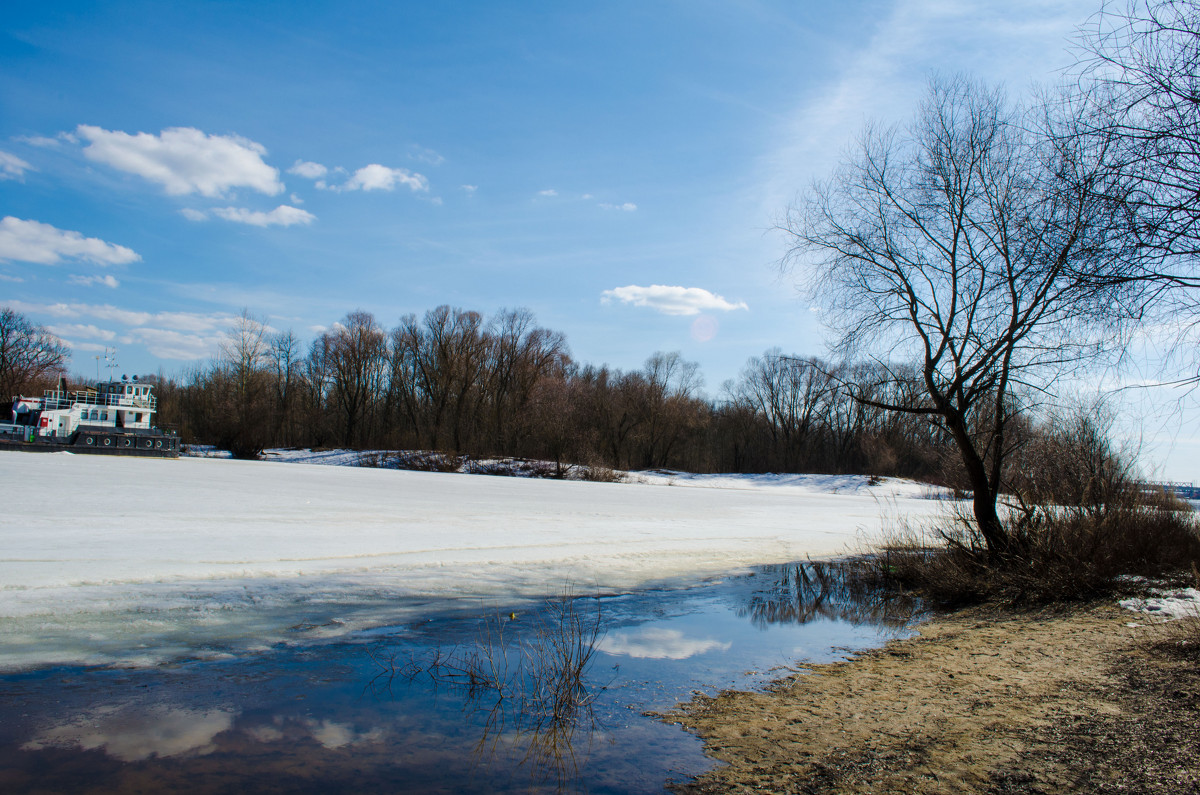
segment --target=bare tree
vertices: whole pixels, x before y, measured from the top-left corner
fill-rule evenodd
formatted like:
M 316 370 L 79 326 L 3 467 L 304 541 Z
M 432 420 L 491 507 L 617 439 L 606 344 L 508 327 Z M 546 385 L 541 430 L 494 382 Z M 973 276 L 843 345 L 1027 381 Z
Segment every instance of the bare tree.
M 778 347 L 765 352 L 762 357 L 752 357 L 743 370 L 735 394 L 735 399 L 742 401 L 762 414 L 768 421 L 772 439 L 780 455 L 779 462 L 786 472 L 799 465 L 820 414 L 818 410 L 831 387 L 831 379 L 823 364 L 816 360 L 784 355 Z
M 43 327 L 32 323 L 24 316 L 4 306 L 0 311 L 0 400 L 6 400 L 16 395 L 21 389 L 33 386 L 35 382 L 51 378 L 64 372 L 69 347 Z
M 1119 9 L 1106 5 L 1081 31 L 1080 91 L 1076 95 L 1079 126 L 1070 132 L 1088 135 L 1093 146 L 1100 142 L 1106 149 L 1105 164 L 1124 180 L 1116 182 L 1132 189 L 1119 197 L 1137 216 L 1132 229 L 1144 246 L 1179 263 L 1180 256 L 1193 266 L 1200 251 L 1200 5 L 1179 0 L 1131 0 Z M 1178 277 L 1192 287 L 1200 286 L 1200 280 L 1193 270 Z
M 217 430 L 219 443 L 240 458 L 255 458 L 269 442 L 271 435 L 268 364 L 270 359 L 269 329 L 264 322 L 256 319 L 246 309 L 241 314 L 228 331 L 220 347 L 218 359 L 207 378 L 209 388 L 215 395 L 213 406 L 217 412 L 207 419 Z
M 1022 410 L 1020 398 L 1046 386 L 1058 372 L 1094 358 L 1104 347 L 1091 329 L 1113 318 L 1110 296 L 1097 286 L 1120 262 L 1120 252 L 1112 249 L 1110 207 L 1084 188 L 1091 164 L 1071 150 L 1032 136 L 1022 118 L 1009 109 L 1001 93 L 962 78 L 934 80 L 914 122 L 908 130 L 868 128 L 855 152 L 829 182 L 817 185 L 806 202 L 789 212 L 783 227 L 794 242 L 786 264 L 814 266 L 813 297 L 836 336 L 837 349 L 846 356 L 864 352 L 879 365 L 885 381 L 903 381 L 890 362 L 917 361 L 924 392 L 919 403 L 892 403 L 855 392 L 861 403 L 926 416 L 953 437 L 973 494 L 974 514 L 991 555 L 1008 553 L 1011 540 L 997 513 L 1010 418 Z
M 1127 212 L 1126 236 L 1138 244 L 1137 256 L 1130 256 L 1120 277 L 1141 287 L 1133 297 L 1160 328 L 1175 331 L 1178 351 L 1196 367 L 1195 332 L 1200 329 L 1200 5 L 1190 0 L 1129 0 L 1121 5 L 1107 4 L 1080 31 L 1081 56 L 1065 110 L 1053 121 L 1054 136 L 1099 158 L 1105 169 L 1094 190 Z M 1200 383 L 1200 374 L 1186 380 Z
M 274 422 L 273 441 L 287 445 L 294 444 L 294 405 L 296 398 L 296 390 L 301 364 L 299 357 L 299 339 L 291 329 L 277 333 L 270 338 L 269 363 L 272 377 L 274 394 Z
M 362 311 L 348 313 L 343 322 L 321 336 L 326 342 L 324 349 L 334 400 L 341 414 L 343 443 L 351 446 L 361 443 L 362 426 L 374 401 L 382 396 L 387 359 L 387 336 L 372 314 Z

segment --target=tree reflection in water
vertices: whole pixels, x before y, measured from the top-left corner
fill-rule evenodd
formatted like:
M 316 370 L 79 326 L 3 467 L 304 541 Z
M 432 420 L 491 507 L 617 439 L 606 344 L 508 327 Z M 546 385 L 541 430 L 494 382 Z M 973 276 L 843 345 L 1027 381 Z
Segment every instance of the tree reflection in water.
M 476 763 L 486 765 L 498 759 L 516 759 L 518 765 L 527 769 L 534 782 L 565 791 L 578 781 L 581 754 L 576 752 L 581 739 L 589 747 L 598 726 L 593 708 L 596 692 L 588 683 L 587 674 L 604 633 L 599 600 L 566 593 L 547 602 L 544 609 L 526 626 L 514 614 L 493 616 L 483 621 L 472 643 L 450 647 L 436 647 L 405 657 L 368 652 L 380 671 L 369 686 L 378 694 L 387 691 L 397 677 L 408 682 L 425 678 L 435 687 L 445 687 L 463 697 L 463 711 L 482 718 L 480 736 L 475 746 Z
M 857 626 L 866 624 L 894 629 L 902 629 L 913 621 L 924 609 L 923 602 L 910 594 L 888 586 L 882 562 L 867 555 L 831 561 L 808 561 L 792 564 L 763 566 L 758 569 L 755 591 L 743 596 L 744 602 L 737 607 L 737 615 L 748 618 L 758 627 L 781 623 L 804 624 L 817 620 L 840 620 Z

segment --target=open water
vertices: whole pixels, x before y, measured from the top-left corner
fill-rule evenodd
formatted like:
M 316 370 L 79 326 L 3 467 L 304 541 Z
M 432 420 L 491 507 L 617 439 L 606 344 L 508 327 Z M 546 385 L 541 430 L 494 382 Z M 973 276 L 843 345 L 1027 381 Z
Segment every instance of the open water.
M 530 607 L 475 603 L 432 607 L 417 620 L 328 641 L 307 641 L 308 626 L 296 625 L 297 641 L 229 659 L 183 662 L 142 669 L 56 667 L 0 677 L 0 792 L 374 793 L 437 792 L 656 792 L 711 767 L 697 738 L 655 716 L 698 692 L 762 685 L 804 663 L 828 662 L 910 632 L 920 605 L 847 590 L 826 572 L 802 565 L 767 566 L 697 585 L 610 596 L 564 596 Z M 581 662 L 580 677 L 562 674 Z

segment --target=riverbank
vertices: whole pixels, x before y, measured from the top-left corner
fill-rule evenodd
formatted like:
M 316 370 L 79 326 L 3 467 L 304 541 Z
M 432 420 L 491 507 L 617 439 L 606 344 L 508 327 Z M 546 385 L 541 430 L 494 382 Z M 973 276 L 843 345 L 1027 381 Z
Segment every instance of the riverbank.
M 1180 645 L 1163 625 L 1150 625 L 1110 602 L 1024 613 L 978 608 L 940 617 L 921 627 L 920 636 L 894 642 L 845 662 L 808 667 L 762 692 L 723 692 L 715 697 L 699 696 L 669 717 L 704 738 L 708 755 L 726 764 L 676 789 L 691 793 L 766 791 L 796 793 L 1016 793 L 1089 792 L 1200 793 L 1200 747 L 1194 729 L 1200 722 L 1200 653 L 1195 644 Z

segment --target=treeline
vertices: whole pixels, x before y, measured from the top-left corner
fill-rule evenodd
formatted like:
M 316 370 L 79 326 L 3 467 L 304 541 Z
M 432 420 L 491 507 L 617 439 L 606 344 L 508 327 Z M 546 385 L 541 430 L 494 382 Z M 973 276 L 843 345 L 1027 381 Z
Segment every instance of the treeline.
M 946 481 L 948 439 L 924 419 L 879 409 L 851 396 L 875 395 L 883 402 L 907 399 L 902 395 L 878 393 L 889 380 L 870 365 L 846 366 L 769 351 L 748 361 L 739 378 L 725 384 L 717 400 L 704 396 L 699 366 L 675 353 L 653 353 L 640 369 L 628 371 L 573 362 L 564 334 L 538 326 L 528 309 L 502 311 L 492 317 L 443 305 L 420 316 L 407 315 L 390 331 L 367 312 L 352 312 L 304 349 L 293 332 L 275 333 L 245 313 L 230 332 L 217 360 L 176 380 L 159 380 L 160 424 L 177 428 L 185 442 L 210 443 L 250 458 L 267 448 L 344 446 L 361 449 L 428 449 L 478 456 L 512 456 L 617 468 L 668 468 L 694 471 L 863 473 L 910 476 Z

